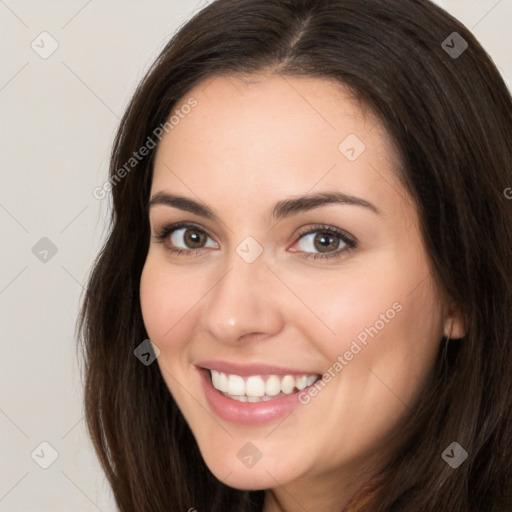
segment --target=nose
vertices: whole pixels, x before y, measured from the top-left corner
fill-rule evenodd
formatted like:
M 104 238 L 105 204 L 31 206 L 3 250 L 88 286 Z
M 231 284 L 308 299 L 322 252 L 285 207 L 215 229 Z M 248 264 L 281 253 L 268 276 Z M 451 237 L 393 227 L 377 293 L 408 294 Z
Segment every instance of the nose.
M 275 275 L 267 266 L 263 256 L 249 264 L 236 254 L 234 254 L 220 279 L 206 297 L 202 308 L 200 321 L 201 327 L 220 343 L 227 344 L 235 344 L 252 339 L 276 335 L 283 327 L 283 304 L 281 298 L 283 294 L 282 285 Z

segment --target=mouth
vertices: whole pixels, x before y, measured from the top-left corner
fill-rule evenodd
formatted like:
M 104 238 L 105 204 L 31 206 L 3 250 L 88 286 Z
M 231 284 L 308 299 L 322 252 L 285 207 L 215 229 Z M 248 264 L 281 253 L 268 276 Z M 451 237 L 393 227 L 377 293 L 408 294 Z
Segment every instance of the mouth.
M 278 399 L 295 394 L 312 385 L 322 377 L 317 374 L 304 374 L 298 375 L 288 374 L 284 375 L 278 374 L 249 375 L 243 376 L 235 374 L 223 372 L 211 369 L 207 369 L 212 386 L 227 398 L 241 402 L 255 403 L 269 401 Z
M 268 364 L 252 363 L 240 364 L 232 362 L 215 360 L 195 362 L 204 396 L 211 412 L 218 417 L 228 422 L 239 425 L 250 426 L 267 425 L 272 422 L 281 421 L 295 409 L 303 404 L 300 399 L 301 393 L 307 392 L 308 388 L 322 378 L 321 374 L 310 372 L 305 369 L 294 369 Z

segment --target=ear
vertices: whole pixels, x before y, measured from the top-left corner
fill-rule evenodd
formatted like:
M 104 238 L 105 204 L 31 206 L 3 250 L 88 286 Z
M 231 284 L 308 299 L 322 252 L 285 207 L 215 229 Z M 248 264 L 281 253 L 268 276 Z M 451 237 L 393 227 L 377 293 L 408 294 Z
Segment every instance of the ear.
M 462 313 L 458 310 L 453 302 L 452 302 L 449 307 L 444 319 L 444 337 L 451 339 L 458 339 L 464 337 L 467 333 L 467 329 Z

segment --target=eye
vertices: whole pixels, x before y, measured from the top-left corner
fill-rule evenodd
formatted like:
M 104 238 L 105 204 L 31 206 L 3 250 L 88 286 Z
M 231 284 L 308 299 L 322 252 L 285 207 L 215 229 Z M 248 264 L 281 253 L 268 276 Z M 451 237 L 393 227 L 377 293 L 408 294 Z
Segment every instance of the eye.
M 294 244 L 303 246 L 298 250 L 292 248 L 291 252 L 301 253 L 303 258 L 332 258 L 339 257 L 344 253 L 354 249 L 357 245 L 355 238 L 347 233 L 335 227 L 324 225 L 314 225 L 298 234 L 298 241 Z M 168 251 L 177 255 L 191 256 L 208 247 L 219 248 L 215 242 L 209 245 L 204 245 L 210 237 L 203 229 L 192 223 L 184 222 L 165 226 L 158 231 L 154 238 L 156 242 L 164 244 Z M 319 252 L 309 252 L 315 250 Z
M 209 246 L 204 245 L 209 236 L 204 230 L 191 223 L 181 223 L 165 226 L 160 230 L 154 238 L 158 243 L 162 243 L 166 245 L 166 249 L 173 253 L 179 254 L 186 253 L 190 255 L 194 254 L 204 248 Z M 208 247 L 216 248 L 218 244 L 214 243 Z M 184 248 L 179 246 L 184 244 Z
M 315 259 L 322 258 L 332 258 L 341 256 L 344 253 L 354 249 L 357 245 L 356 240 L 352 236 L 337 228 L 331 226 L 321 225 L 309 227 L 305 232 L 299 233 L 299 240 L 295 244 L 302 244 L 302 248 L 298 251 L 294 250 L 291 252 L 302 252 L 304 258 L 311 258 Z M 315 253 L 307 252 L 316 250 L 320 252 Z

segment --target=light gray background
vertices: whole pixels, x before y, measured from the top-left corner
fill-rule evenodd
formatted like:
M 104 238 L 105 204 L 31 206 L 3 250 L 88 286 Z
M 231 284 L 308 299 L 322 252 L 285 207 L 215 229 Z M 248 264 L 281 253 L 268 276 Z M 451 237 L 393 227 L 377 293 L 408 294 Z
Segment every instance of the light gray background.
M 1 159 L 0 221 L 3 244 L 0 274 L 0 304 L 2 335 L 0 362 L 0 512 L 115 511 L 114 502 L 85 430 L 82 407 L 82 392 L 74 336 L 75 320 L 86 276 L 105 236 L 110 200 L 96 200 L 91 192 L 106 181 L 110 148 L 118 122 L 139 80 L 175 30 L 209 0 L 155 0 L 144 2 L 113 0 L 30 1 L 0 0 L 1 63 L 0 67 Z M 437 2 L 470 28 L 493 58 L 510 87 L 512 83 L 512 37 L 510 31 L 512 0 L 446 0 Z M 44 263 L 33 253 L 33 247 L 45 236 L 58 248 L 55 255 L 48 254 Z M 44 60 L 31 46 L 33 41 L 39 52 L 51 50 L 51 40 L 39 34 L 46 30 L 59 45 L 56 51 Z M 40 443 L 48 442 L 59 455 L 46 470 L 37 463 L 51 463 L 51 449 Z

